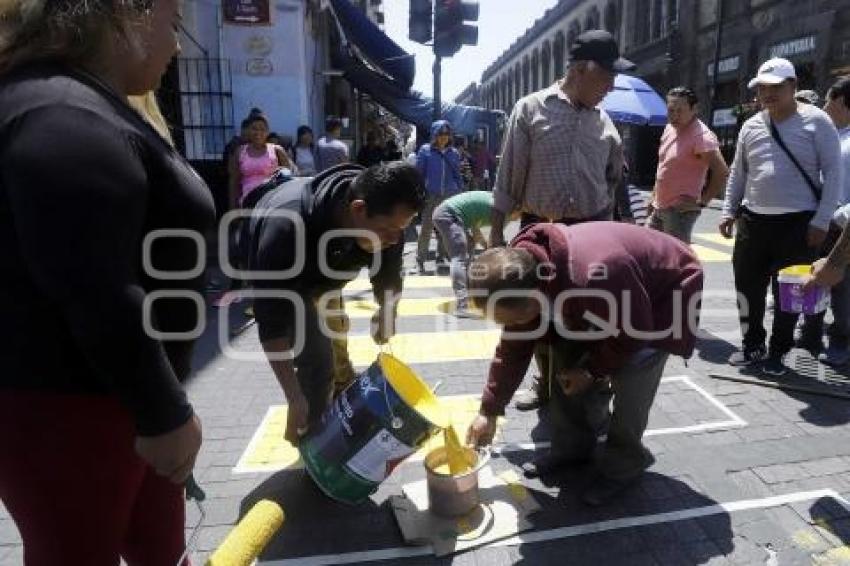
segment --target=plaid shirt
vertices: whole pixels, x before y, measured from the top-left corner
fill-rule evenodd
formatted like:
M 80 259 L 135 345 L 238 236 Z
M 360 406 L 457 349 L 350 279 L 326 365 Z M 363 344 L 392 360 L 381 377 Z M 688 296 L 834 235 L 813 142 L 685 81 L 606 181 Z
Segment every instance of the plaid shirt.
M 518 209 L 545 218 L 553 219 L 590 217 L 612 208 L 615 187 L 621 182 L 623 165 L 622 141 L 610 117 L 600 109 L 578 108 L 571 103 L 563 91 L 560 81 L 548 88 L 526 96 L 517 103 L 510 118 L 494 191 L 496 209 L 506 214 Z

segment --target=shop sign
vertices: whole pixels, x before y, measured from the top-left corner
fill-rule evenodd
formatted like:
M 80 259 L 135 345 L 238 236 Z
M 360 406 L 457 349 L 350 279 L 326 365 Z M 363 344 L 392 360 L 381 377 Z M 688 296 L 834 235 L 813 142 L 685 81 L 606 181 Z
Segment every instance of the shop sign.
M 270 25 L 270 0 L 223 0 L 224 22 L 230 24 L 253 25 Z
M 718 64 L 718 70 L 720 74 L 736 71 L 739 69 L 740 63 L 740 56 L 737 55 L 729 57 L 720 60 Z M 714 70 L 714 63 L 713 61 L 707 65 L 707 74 L 709 77 L 713 76 Z
M 816 50 L 816 35 L 812 35 L 772 45 L 770 49 L 770 58 L 779 57 L 786 58 L 810 52 Z
M 728 127 L 737 125 L 737 118 L 734 112 L 734 108 L 724 108 L 715 110 L 713 114 L 712 125 L 715 127 Z

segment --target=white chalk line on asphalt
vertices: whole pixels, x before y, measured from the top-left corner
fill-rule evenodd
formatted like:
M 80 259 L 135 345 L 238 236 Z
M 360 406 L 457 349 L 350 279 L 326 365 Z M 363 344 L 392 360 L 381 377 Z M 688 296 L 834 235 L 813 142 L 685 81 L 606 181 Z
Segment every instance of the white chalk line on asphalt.
M 667 383 L 679 381 L 684 383 L 693 389 L 730 419 L 726 420 L 713 421 L 677 427 L 671 427 L 648 429 L 644 432 L 644 437 L 649 437 L 665 435 L 694 433 L 745 427 L 748 423 L 706 390 L 694 382 L 690 376 L 683 375 L 663 377 L 660 383 Z M 516 443 L 505 444 L 494 448 L 494 453 L 505 453 L 523 451 L 531 451 L 549 448 L 552 444 L 548 441 L 538 441 L 540 442 Z
M 690 376 L 684 375 L 662 377 L 661 383 L 683 382 L 702 396 L 713 406 L 730 418 L 726 420 L 712 421 L 685 426 L 648 429 L 644 432 L 644 437 L 704 432 L 746 427 L 748 423 L 706 390 L 694 382 Z M 271 413 L 274 407 L 270 407 L 245 449 L 237 464 L 232 470 L 232 474 L 257 473 L 266 473 L 279 471 L 284 468 L 277 464 L 273 464 L 265 466 L 253 464 L 248 466 L 242 464 L 245 455 L 253 453 L 256 446 L 262 439 L 264 431 L 263 424 Z M 535 451 L 549 448 L 552 444 L 548 441 L 539 441 L 522 443 L 503 443 L 493 447 L 493 454 L 502 454 L 527 451 Z M 410 461 L 420 461 L 424 456 L 417 453 Z
M 764 509 L 825 498 L 833 499 L 850 513 L 850 503 L 834 490 L 826 488 L 818 490 L 791 493 L 757 499 L 741 500 L 667 512 L 614 519 L 597 522 L 523 533 L 482 546 L 477 548 L 512 546 L 538 543 L 628 528 L 654 525 L 723 514 L 759 509 Z M 322 566 L 408 558 L 431 555 L 433 551 L 429 545 L 418 547 L 400 547 L 331 555 L 319 555 L 279 560 L 263 561 L 259 563 L 266 566 Z

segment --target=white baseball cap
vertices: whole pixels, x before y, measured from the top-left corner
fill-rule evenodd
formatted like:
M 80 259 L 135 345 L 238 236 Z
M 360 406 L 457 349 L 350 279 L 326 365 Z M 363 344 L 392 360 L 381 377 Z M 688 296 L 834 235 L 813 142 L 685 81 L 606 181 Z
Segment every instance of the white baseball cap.
M 757 76 L 749 82 L 748 86 L 751 90 L 760 84 L 769 85 L 777 85 L 788 79 L 796 79 L 796 74 L 795 69 L 792 63 L 786 59 L 782 58 L 772 58 L 761 65 L 758 70 Z

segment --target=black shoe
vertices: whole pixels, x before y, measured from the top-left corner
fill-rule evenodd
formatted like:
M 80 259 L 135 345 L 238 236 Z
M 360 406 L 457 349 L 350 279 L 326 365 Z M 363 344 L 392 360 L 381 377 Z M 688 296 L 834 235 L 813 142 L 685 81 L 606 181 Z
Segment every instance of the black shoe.
M 518 411 L 525 412 L 535 410 L 541 408 L 544 404 L 538 395 L 536 391 L 533 389 L 520 395 L 515 402 L 514 406 Z
M 809 352 L 813 357 L 817 358 L 824 348 L 822 337 L 803 333 L 796 342 L 796 346 Z
M 771 354 L 765 361 L 762 366 L 761 370 L 764 374 L 777 377 L 785 375 L 790 369 L 784 364 L 782 355 L 776 354 Z
M 766 351 L 763 345 L 758 347 L 736 351 L 729 357 L 728 361 L 729 365 L 736 367 L 746 367 L 755 365 L 763 361 L 766 357 Z
M 590 455 L 585 456 L 569 457 L 558 457 L 548 456 L 528 462 L 524 463 L 521 467 L 526 478 L 533 479 L 538 477 L 551 475 L 571 467 L 586 465 L 591 459 Z
M 597 507 L 605 505 L 609 503 L 616 497 L 634 485 L 637 478 L 633 478 L 628 480 L 616 480 L 599 475 L 584 492 L 581 497 L 582 502 L 587 505 Z

